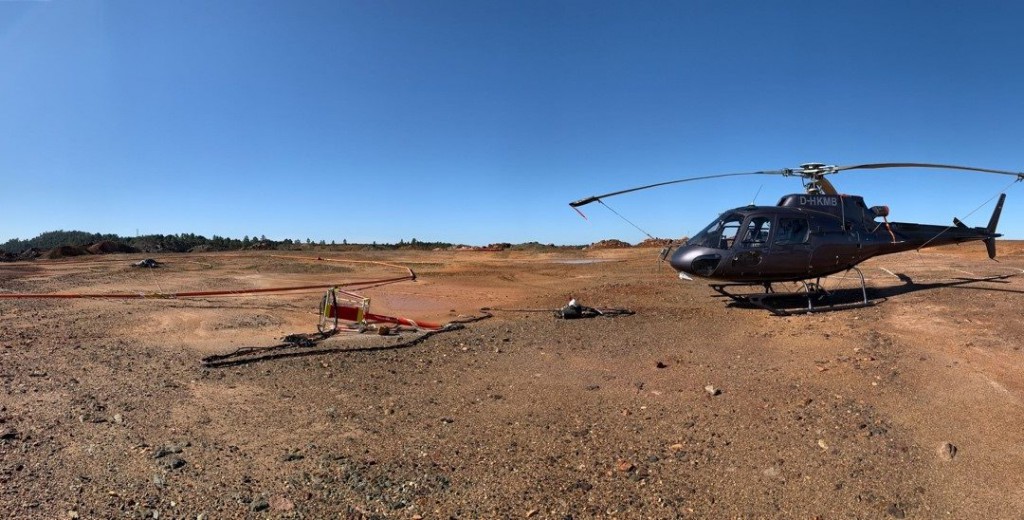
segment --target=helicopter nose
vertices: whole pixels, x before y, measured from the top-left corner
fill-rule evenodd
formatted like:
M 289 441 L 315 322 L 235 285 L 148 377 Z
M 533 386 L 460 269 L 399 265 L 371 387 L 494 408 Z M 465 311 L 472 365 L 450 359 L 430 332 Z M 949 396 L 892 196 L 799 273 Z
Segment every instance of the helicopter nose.
M 673 254 L 669 262 L 673 269 L 678 272 L 701 277 L 710 277 L 718 267 L 721 260 L 721 255 L 705 248 L 692 246 L 688 247 L 684 246 L 676 250 Z
M 685 247 L 681 247 L 674 252 L 669 260 L 671 267 L 678 272 L 688 272 L 690 267 L 691 262 L 689 258 L 687 258 Z

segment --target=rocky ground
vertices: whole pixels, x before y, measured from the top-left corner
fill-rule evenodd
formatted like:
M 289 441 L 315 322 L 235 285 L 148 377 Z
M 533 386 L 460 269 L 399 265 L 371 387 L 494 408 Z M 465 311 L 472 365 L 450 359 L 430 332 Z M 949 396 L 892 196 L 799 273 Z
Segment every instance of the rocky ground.
M 788 318 L 727 305 L 704 284 L 679 281 L 656 261 L 657 249 L 619 249 L 583 252 L 393 252 L 347 258 L 384 260 L 414 267 L 420 280 L 368 289 L 373 311 L 444 321 L 496 307 L 493 318 L 407 346 L 397 337 L 339 335 L 306 350 L 312 354 L 217 368 L 202 367 L 201 358 L 245 347 L 274 345 L 286 334 L 315 331 L 317 293 L 197 299 L 0 300 L 0 518 L 31 518 L 1016 518 L 1024 516 L 1024 424 L 1020 309 L 1024 303 L 1024 277 L 974 282 L 985 275 L 1020 273 L 1024 258 L 1012 243 L 998 265 L 968 246 L 879 258 L 864 265 L 877 307 Z M 135 255 L 0 265 L 0 292 L 165 292 L 371 279 L 389 271 L 385 266 L 340 264 L 258 254 L 167 256 L 158 270 L 128 268 Z M 572 297 L 594 307 L 630 307 L 635 316 L 565 321 L 535 310 L 559 308 Z

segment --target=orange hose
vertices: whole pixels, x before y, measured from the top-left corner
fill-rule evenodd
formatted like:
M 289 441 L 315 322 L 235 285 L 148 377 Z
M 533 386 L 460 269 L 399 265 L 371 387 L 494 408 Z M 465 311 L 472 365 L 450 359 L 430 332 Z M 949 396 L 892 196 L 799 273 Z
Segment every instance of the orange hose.
M 120 293 L 68 293 L 48 294 L 26 293 L 0 293 L 0 299 L 68 299 L 91 298 L 128 299 L 172 299 L 217 296 L 239 296 L 251 294 L 322 290 L 334 287 L 343 287 L 376 286 L 408 280 L 415 281 L 417 276 L 412 269 L 401 265 L 377 261 L 334 259 L 329 259 L 280 255 L 267 255 L 273 258 L 288 259 L 299 259 L 345 263 L 372 264 L 404 270 L 408 272 L 406 276 L 382 279 L 354 281 L 346 283 L 339 283 L 277 287 L 254 289 L 237 289 L 167 293 L 160 292 Z M 248 255 L 221 255 L 243 257 Z
M 99 298 L 122 299 L 174 299 L 213 296 L 238 296 L 250 294 L 313 290 L 321 290 L 333 287 L 347 287 L 391 283 L 414 279 L 408 276 L 388 279 L 356 281 L 345 283 L 339 283 L 252 289 L 202 291 L 171 293 L 154 292 L 146 293 L 71 293 L 45 294 L 23 293 L 0 293 L 0 299 L 52 299 Z

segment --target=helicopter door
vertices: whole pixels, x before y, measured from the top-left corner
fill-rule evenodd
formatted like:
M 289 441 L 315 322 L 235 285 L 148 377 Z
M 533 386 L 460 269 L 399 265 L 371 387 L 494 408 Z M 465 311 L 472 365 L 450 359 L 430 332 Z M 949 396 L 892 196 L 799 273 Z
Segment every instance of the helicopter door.
M 760 270 L 757 266 L 761 264 L 767 252 L 772 226 L 772 218 L 764 216 L 752 216 L 747 220 L 745 225 L 741 230 L 739 237 L 741 241 L 737 252 L 733 260 L 733 265 L 743 271 L 756 272 Z
M 810 263 L 811 251 L 809 222 L 807 218 L 780 217 L 771 247 L 770 262 L 767 262 L 761 273 L 766 275 L 797 276 L 807 273 Z

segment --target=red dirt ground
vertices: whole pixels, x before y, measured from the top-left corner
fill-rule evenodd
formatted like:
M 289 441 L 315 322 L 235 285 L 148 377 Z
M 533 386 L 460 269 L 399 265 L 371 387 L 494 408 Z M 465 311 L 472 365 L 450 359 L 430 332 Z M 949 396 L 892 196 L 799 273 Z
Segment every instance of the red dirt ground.
M 627 518 L 1019 518 L 1024 516 L 1024 387 L 1020 311 L 1024 303 L 1024 276 L 977 282 L 984 276 L 1022 273 L 1024 244 L 1000 242 L 1001 263 L 990 262 L 978 244 L 877 258 L 862 266 L 879 306 L 789 318 L 727 305 L 702 283 L 678 281 L 657 259 L 657 249 L 616 249 L 581 252 L 387 252 L 344 255 L 409 265 L 420 280 L 366 290 L 374 312 L 445 321 L 493 307 L 496 317 L 401 348 L 403 338 L 341 335 L 310 349 L 313 354 L 217 369 L 200 366 L 203 356 L 278 343 L 285 334 L 315 331 L 318 293 L 184 300 L 0 300 L 0 517 L 7 518 L 285 518 L 581 518 L 612 516 Z M 139 254 L 0 264 L 0 292 L 167 292 L 339 282 L 395 275 L 393 269 L 274 257 L 261 253 L 164 256 L 162 269 L 131 269 Z M 567 321 L 533 310 L 558 308 L 572 297 L 595 307 L 629 307 L 636 316 Z

